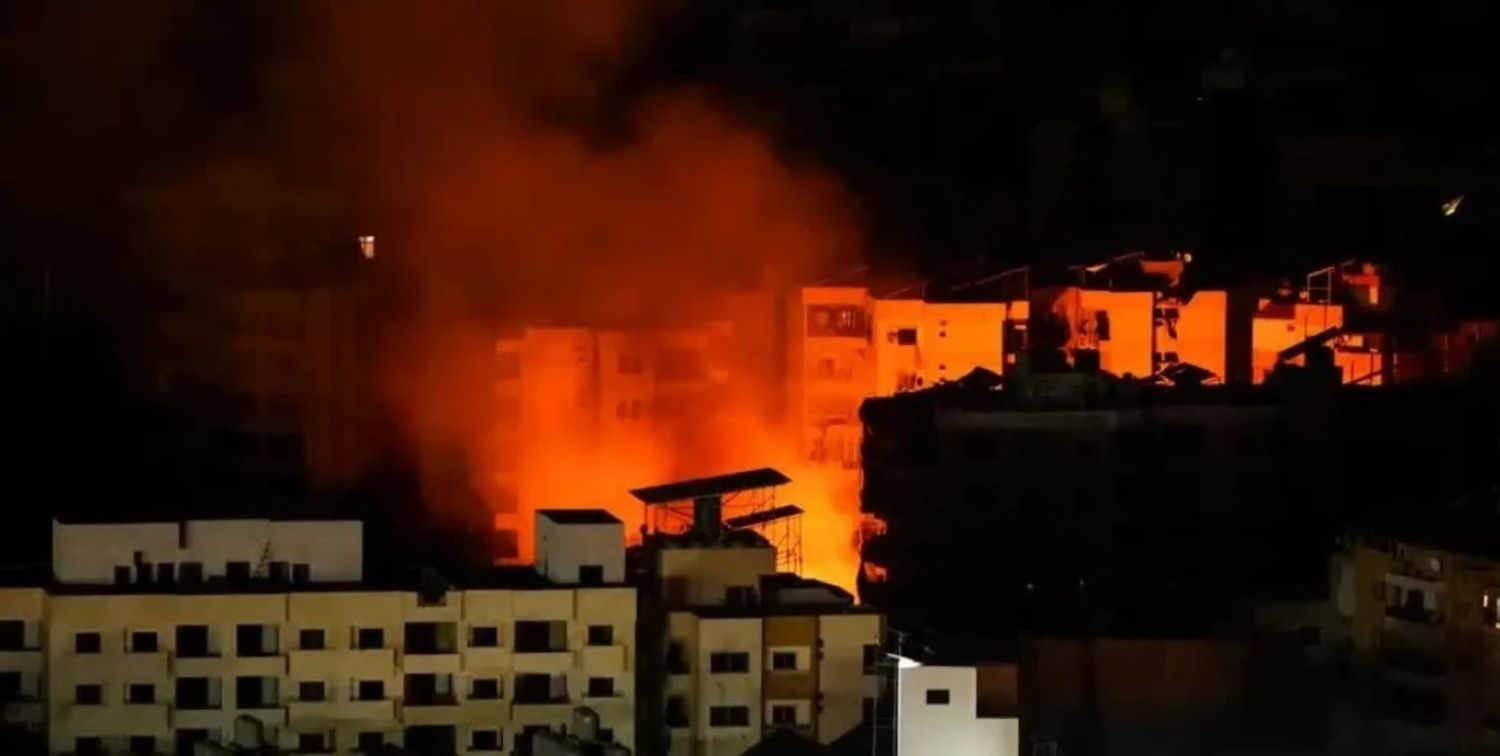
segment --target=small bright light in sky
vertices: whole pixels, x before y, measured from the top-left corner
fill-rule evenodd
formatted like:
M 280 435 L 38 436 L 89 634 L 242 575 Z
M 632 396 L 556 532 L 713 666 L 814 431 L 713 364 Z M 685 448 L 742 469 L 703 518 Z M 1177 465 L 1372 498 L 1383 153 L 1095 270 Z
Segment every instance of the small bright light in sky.
M 1443 214 L 1450 217 L 1456 214 L 1460 207 L 1464 199 L 1464 195 L 1459 195 L 1443 203 L 1442 208 Z

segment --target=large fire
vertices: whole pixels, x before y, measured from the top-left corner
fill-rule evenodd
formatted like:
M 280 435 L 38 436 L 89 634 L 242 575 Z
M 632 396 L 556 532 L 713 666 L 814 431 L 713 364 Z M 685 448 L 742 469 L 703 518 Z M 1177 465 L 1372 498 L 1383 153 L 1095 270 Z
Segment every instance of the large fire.
M 642 513 L 625 492 L 632 487 L 745 467 L 778 466 L 796 481 L 781 497 L 807 509 L 803 530 L 805 573 L 850 586 L 858 564 L 852 540 L 858 514 L 852 490 L 806 464 L 782 397 L 788 377 L 766 365 L 769 325 L 730 331 L 725 356 L 735 375 L 710 412 L 691 404 L 651 409 L 649 422 L 619 423 L 613 405 L 578 411 L 584 399 L 574 376 L 527 370 L 524 432 L 498 452 L 494 345 L 508 327 L 557 326 L 592 329 L 690 329 L 734 315 L 733 299 L 747 291 L 772 291 L 849 261 L 860 245 L 845 195 L 827 175 L 783 162 L 765 135 L 697 91 L 653 89 L 622 98 L 613 74 L 637 47 L 658 4 L 636 0 L 602 0 L 586 3 L 438 3 L 414 18 L 403 5 L 313 6 L 314 56 L 332 56 L 336 74 L 328 89 L 351 126 L 336 147 L 359 154 L 381 225 L 382 259 L 398 266 L 410 316 L 384 355 L 383 373 L 419 447 L 462 450 L 473 485 L 497 512 L 514 506 L 497 491 L 496 476 L 520 475 L 519 547 L 529 548 L 529 509 L 541 506 L 606 506 L 635 528 Z

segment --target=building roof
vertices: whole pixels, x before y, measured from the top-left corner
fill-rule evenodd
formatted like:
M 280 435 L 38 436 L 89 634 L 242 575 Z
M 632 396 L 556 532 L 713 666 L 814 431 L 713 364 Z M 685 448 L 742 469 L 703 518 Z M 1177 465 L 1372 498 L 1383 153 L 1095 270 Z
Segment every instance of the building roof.
M 753 527 L 784 518 L 797 516 L 803 514 L 803 510 L 798 506 L 789 504 L 775 507 L 746 515 L 729 518 L 723 523 L 729 528 L 742 528 Z
M 586 524 L 621 524 L 620 520 L 606 510 L 600 509 L 545 509 L 537 510 L 539 514 L 559 524 L 581 525 Z
M 721 475 L 705 477 L 634 489 L 629 492 L 644 504 L 662 504 L 708 496 L 719 495 L 776 486 L 791 482 L 787 476 L 772 468 L 760 468 Z

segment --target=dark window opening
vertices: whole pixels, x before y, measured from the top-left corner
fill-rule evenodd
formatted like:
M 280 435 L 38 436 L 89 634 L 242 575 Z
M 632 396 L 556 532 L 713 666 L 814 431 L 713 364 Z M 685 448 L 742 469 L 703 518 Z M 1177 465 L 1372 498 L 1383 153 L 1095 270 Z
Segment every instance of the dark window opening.
M 188 677 L 175 680 L 175 707 L 181 709 L 201 709 L 218 708 L 211 700 L 209 679 L 202 677 Z
M 684 728 L 689 726 L 689 722 L 685 700 L 682 696 L 674 695 L 667 698 L 664 721 L 668 728 Z
M 74 652 L 78 654 L 97 654 L 101 652 L 101 635 L 97 632 L 80 632 L 75 634 L 74 639 Z
M 312 702 L 325 700 L 326 693 L 325 684 L 320 681 L 303 681 L 298 683 L 298 696 L 299 700 Z
M 456 652 L 456 625 L 450 622 L 407 622 L 404 627 L 404 651 L 409 654 L 444 654 Z
M 235 707 L 241 709 L 260 709 L 273 708 L 275 704 L 274 697 L 270 689 L 274 678 L 265 678 L 257 676 L 242 676 L 235 679 Z
M 241 624 L 236 627 L 236 655 L 240 657 L 254 657 L 271 656 L 277 653 L 273 626 L 254 624 Z
M 772 652 L 772 670 L 787 671 L 793 671 L 798 668 L 797 661 L 797 656 L 795 652 L 783 651 Z
M 917 328 L 903 328 L 897 330 L 895 334 L 896 343 L 901 346 L 914 346 L 917 344 L 918 336 Z
M 946 705 L 950 703 L 950 691 L 946 689 L 927 689 L 925 693 L 925 700 L 928 705 Z
M 324 733 L 298 733 L 298 751 L 304 753 L 328 753 L 332 750 L 329 746 L 327 735 Z
M 533 653 L 556 652 L 565 650 L 566 623 L 562 621 L 516 621 L 515 626 L 514 641 L 516 653 Z
M 614 679 L 611 677 L 589 677 L 587 683 L 587 696 L 593 698 L 604 698 L 613 697 L 615 693 L 614 686 Z
M 385 699 L 385 683 L 381 680 L 362 680 L 357 683 L 356 690 L 356 699 L 363 701 L 377 701 Z
M 796 707 L 789 705 L 773 705 L 771 708 L 771 723 L 774 725 L 795 726 L 797 724 Z
M 486 678 L 484 679 L 475 679 L 472 684 L 471 693 L 470 698 L 476 700 L 494 700 L 500 698 L 500 693 L 499 680 L 492 678 Z
M 194 658 L 210 656 L 209 627 L 202 625 L 183 625 L 176 628 L 176 652 L 179 657 Z
M 249 561 L 232 561 L 226 563 L 226 579 L 232 583 L 244 583 L 249 581 L 251 576 L 250 565 Z
M 449 705 L 455 703 L 449 675 L 424 673 L 422 674 L 406 674 L 405 679 L 404 701 L 407 706 L 428 706 Z
M 128 741 L 128 752 L 134 756 L 153 756 L 157 755 L 156 738 L 153 736 L 131 736 Z
M 684 647 L 682 643 L 673 641 L 668 644 L 665 663 L 666 670 L 668 674 L 687 674 L 689 670 Z
M 587 644 L 590 646 L 609 646 L 613 645 L 613 625 L 589 625 L 587 633 Z
M 355 645 L 357 649 L 379 649 L 384 647 L 384 632 L 382 628 L 360 628 L 356 629 Z
M 604 573 L 603 566 L 599 565 L 581 565 L 579 568 L 579 584 L 587 586 L 590 585 L 602 585 L 604 582 Z
M 75 694 L 74 703 L 80 705 L 98 705 L 102 703 L 102 686 L 97 684 L 83 684 L 75 686 Z
M 477 626 L 471 628 L 470 643 L 470 647 L 487 648 L 499 647 L 499 633 L 497 627 L 489 626 Z
M 155 686 L 151 684 L 131 684 L 127 686 L 126 695 L 126 702 L 129 704 L 148 704 L 155 703 L 156 698 L 155 693 Z
M 104 753 L 102 743 L 102 739 L 96 736 L 88 736 L 84 737 L 77 737 L 74 741 L 74 752 L 75 756 L 100 756 Z
M 710 671 L 715 674 L 732 673 L 747 673 L 750 666 L 749 661 L 750 655 L 746 652 L 715 652 L 710 655 Z
M 357 737 L 357 750 L 369 754 L 377 751 L 384 747 L 385 743 L 384 733 L 373 731 L 365 731 L 359 733 Z
M 527 673 L 517 675 L 515 684 L 514 699 L 516 703 L 525 704 L 565 702 L 567 698 L 566 689 L 566 678 L 542 673 Z
M 487 729 L 485 730 L 475 730 L 471 733 L 469 749 L 476 751 L 501 751 L 501 735 L 498 729 Z
M 714 706 L 709 709 L 710 727 L 749 727 L 749 708 L 744 706 Z
M 153 631 L 133 631 L 130 636 L 130 651 L 133 653 L 154 653 L 159 650 L 157 634 Z
M 322 650 L 326 648 L 326 639 L 324 630 L 315 628 L 306 628 L 299 630 L 298 636 L 299 644 L 299 648 L 303 650 Z
M 204 579 L 203 566 L 201 562 L 182 562 L 179 568 L 181 583 L 190 585 L 202 583 Z

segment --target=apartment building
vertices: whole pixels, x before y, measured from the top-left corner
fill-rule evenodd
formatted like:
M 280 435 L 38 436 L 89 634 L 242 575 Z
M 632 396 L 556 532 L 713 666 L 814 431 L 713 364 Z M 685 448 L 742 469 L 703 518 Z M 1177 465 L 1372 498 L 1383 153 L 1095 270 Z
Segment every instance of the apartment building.
M 1019 720 L 1013 716 L 994 716 L 985 711 L 979 684 L 979 670 L 976 666 L 951 663 L 922 663 L 912 659 L 898 656 L 890 661 L 896 666 L 897 689 L 895 714 L 896 756 L 921 756 L 925 754 L 940 753 L 955 756 L 1016 756 L 1020 754 Z
M 1488 752 L 1500 747 L 1500 695 L 1496 686 L 1500 674 L 1500 557 L 1488 541 L 1495 524 L 1495 496 L 1488 494 L 1413 513 L 1405 523 L 1351 539 L 1335 559 L 1333 601 L 1355 654 L 1355 666 L 1371 694 L 1382 741 L 1399 747 L 1440 752 Z
M 861 724 L 867 702 L 878 694 L 879 682 L 873 663 L 884 626 L 879 612 L 855 605 L 850 595 L 835 586 L 777 571 L 777 548 L 746 524 L 778 515 L 775 511 L 723 519 L 721 501 L 761 485 L 742 473 L 632 491 L 644 501 L 666 502 L 681 494 L 694 502 L 692 527 L 677 533 L 658 532 L 647 537 L 643 559 L 659 592 L 645 597 L 652 612 L 643 622 L 662 628 L 660 657 L 642 662 L 663 665 L 660 721 L 670 753 L 700 756 L 737 756 L 779 729 L 788 729 L 827 745 Z
M 0 652 L 0 680 L 14 685 L 17 719 L 44 730 L 53 754 L 191 752 L 198 741 L 240 747 L 275 746 L 295 752 L 364 752 L 390 742 L 426 753 L 529 753 L 532 734 L 566 725 L 579 703 L 597 711 L 602 736 L 628 747 L 633 743 L 635 590 L 623 584 L 623 525 L 600 510 L 538 512 L 538 567 L 497 569 L 453 583 L 427 571 L 404 585 L 378 586 L 363 580 L 358 523 L 242 521 L 54 526 L 55 582 L 51 588 L 0 592 L 0 642 L 18 650 Z

